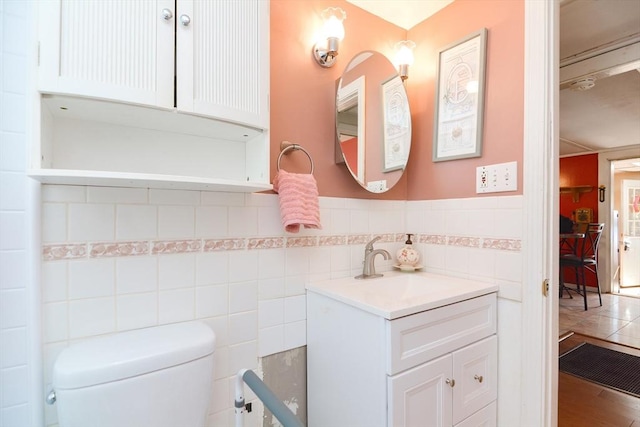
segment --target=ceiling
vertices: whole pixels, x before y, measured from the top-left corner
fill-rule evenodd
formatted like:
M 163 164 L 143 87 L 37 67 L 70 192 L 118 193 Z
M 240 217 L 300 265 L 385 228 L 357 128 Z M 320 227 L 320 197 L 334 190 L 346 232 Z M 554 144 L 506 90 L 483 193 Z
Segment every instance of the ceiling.
M 347 2 L 359 7 L 379 17 L 400 27 L 408 30 L 454 1 L 455 0 L 393 0 L 389 1 L 375 0 L 346 0 Z
M 560 156 L 606 151 L 640 144 L 640 0 L 560 0 L 560 78 L 561 86 L 559 103 L 560 109 Z M 403 28 L 409 29 L 449 4 L 453 0 L 398 0 L 392 1 L 370 0 L 346 0 L 351 3 Z M 575 90 L 570 86 L 577 81 L 588 83 L 591 76 L 595 85 L 589 90 Z

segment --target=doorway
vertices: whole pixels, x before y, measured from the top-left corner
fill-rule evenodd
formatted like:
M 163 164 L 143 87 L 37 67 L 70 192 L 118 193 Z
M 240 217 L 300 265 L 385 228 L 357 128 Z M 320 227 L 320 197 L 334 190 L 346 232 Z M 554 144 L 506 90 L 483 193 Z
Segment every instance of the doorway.
M 614 178 L 612 184 L 613 199 L 612 208 L 612 219 L 617 222 L 614 227 L 614 247 L 612 265 L 616 268 L 614 276 L 613 291 L 624 295 L 640 297 L 640 158 L 612 161 L 612 172 Z

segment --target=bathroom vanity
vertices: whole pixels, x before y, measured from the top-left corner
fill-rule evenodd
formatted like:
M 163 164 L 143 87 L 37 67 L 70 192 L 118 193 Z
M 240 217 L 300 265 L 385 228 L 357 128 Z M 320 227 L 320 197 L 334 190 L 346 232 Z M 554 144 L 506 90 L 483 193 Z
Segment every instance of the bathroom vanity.
M 309 427 L 334 425 L 367 426 L 496 426 L 497 370 L 496 302 L 497 285 L 425 273 L 388 272 L 381 278 L 362 280 L 347 278 L 314 283 L 307 286 L 308 417 Z

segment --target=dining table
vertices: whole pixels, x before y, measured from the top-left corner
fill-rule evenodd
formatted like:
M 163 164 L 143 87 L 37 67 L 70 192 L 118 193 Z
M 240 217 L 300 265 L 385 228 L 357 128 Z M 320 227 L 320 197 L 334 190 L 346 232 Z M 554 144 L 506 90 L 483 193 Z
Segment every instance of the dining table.
M 585 232 L 573 232 L 569 233 L 559 233 L 560 249 L 560 255 L 569 253 L 576 254 L 577 244 L 579 240 L 585 238 Z

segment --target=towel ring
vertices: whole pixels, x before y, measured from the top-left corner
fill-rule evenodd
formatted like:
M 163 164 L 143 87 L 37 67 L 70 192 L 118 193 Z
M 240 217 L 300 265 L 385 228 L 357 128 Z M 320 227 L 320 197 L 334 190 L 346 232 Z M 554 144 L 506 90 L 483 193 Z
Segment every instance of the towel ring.
M 287 141 L 282 141 L 281 146 L 281 151 L 278 157 L 277 162 L 277 170 L 280 171 L 280 164 L 282 156 L 287 152 L 291 150 L 300 150 L 305 153 L 309 160 L 310 161 L 311 169 L 310 173 L 313 174 L 314 168 L 314 163 L 312 158 L 308 151 L 301 146 L 297 144 L 291 143 Z

